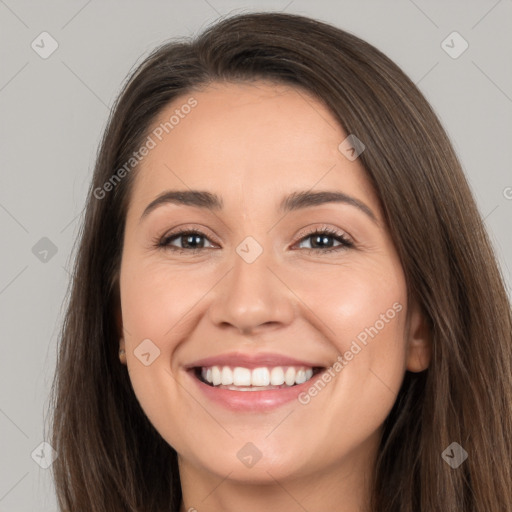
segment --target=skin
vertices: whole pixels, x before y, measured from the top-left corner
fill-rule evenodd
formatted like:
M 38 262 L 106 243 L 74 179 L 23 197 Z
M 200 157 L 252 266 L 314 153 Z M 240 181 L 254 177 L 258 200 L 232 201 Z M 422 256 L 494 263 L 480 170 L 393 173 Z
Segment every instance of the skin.
M 407 289 L 401 264 L 382 217 L 381 207 L 359 160 L 350 161 L 337 148 L 347 136 L 328 109 L 314 97 L 296 89 L 261 81 L 248 84 L 216 83 L 192 94 L 199 104 L 142 160 L 136 174 L 127 214 L 120 278 L 121 307 L 118 316 L 121 348 L 126 350 L 120 361 L 126 364 L 137 399 L 155 428 L 178 453 L 184 500 L 181 511 L 197 508 L 198 512 L 279 510 L 283 512 L 339 510 L 347 512 L 364 511 L 370 491 L 369 481 L 384 421 L 394 403 L 406 370 L 417 372 L 427 368 L 430 358 L 430 344 L 421 312 L 415 303 L 407 303 Z M 197 360 L 237 350 L 247 353 L 274 352 L 330 367 L 364 329 L 371 326 L 397 302 L 402 308 L 306 406 L 295 400 L 265 413 L 231 411 L 205 398 L 183 367 Z M 280 199 L 293 191 L 339 190 L 365 203 L 375 213 L 376 221 L 350 204 L 328 203 L 282 214 L 276 209 Z M 210 191 L 222 197 L 224 208 L 219 211 L 166 203 L 140 220 L 145 207 L 160 194 L 169 189 Z M 177 226 L 200 229 L 204 234 L 199 252 L 178 253 L 153 244 Z M 316 246 L 304 228 L 333 228 L 353 242 L 355 246 L 328 253 Z M 249 235 L 264 249 L 251 265 L 239 256 L 235 248 Z M 145 338 L 159 348 L 161 354 L 146 367 L 133 352 Z M 249 441 L 261 452 L 261 459 L 250 469 L 240 462 L 236 453 Z M 166 107 L 154 121 L 155 128 L 188 100 L 187 94 Z M 176 237 L 172 245 L 186 248 L 187 237 Z M 328 242 L 340 248 L 337 235 Z

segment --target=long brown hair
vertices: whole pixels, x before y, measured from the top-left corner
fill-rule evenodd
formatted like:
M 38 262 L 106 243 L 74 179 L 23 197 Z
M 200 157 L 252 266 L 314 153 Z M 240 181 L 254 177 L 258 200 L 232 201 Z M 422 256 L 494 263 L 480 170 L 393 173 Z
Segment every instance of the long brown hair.
M 126 367 L 119 364 L 116 313 L 119 303 L 118 277 L 129 192 L 136 168 L 101 196 L 97 192 L 140 146 L 157 114 L 174 99 L 217 81 L 252 81 L 260 79 L 291 85 L 312 93 L 328 106 L 346 133 L 356 135 L 367 147 L 359 157 L 379 198 L 406 277 L 408 293 L 420 303 L 431 333 L 432 355 L 429 369 L 417 374 L 407 372 L 395 404 L 385 423 L 375 471 L 371 508 L 376 512 L 497 512 L 512 510 L 512 329 L 511 308 L 489 239 L 460 165 L 445 132 L 431 107 L 410 79 L 383 53 L 354 35 L 314 19 L 283 13 L 252 13 L 225 18 L 194 39 L 170 41 L 156 49 L 129 77 L 113 108 L 99 151 L 79 240 L 66 317 L 62 329 L 52 397 L 52 445 L 59 455 L 52 467 L 61 511 L 105 512 L 122 510 L 152 512 L 180 509 L 181 492 L 176 451 L 166 443 L 146 418 L 133 392 Z M 456 470 L 446 463 L 440 454 L 453 442 L 458 442 L 469 456 Z

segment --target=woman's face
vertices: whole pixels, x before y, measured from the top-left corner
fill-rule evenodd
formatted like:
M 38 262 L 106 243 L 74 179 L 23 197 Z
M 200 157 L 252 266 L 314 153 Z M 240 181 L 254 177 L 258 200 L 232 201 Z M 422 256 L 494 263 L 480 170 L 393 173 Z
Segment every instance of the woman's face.
M 421 371 L 428 365 L 428 347 L 419 310 L 408 302 L 403 270 L 383 219 L 381 208 L 356 153 L 339 146 L 347 137 L 331 113 L 317 99 L 295 89 L 262 82 L 247 84 L 218 84 L 179 98 L 159 114 L 135 177 L 128 210 L 120 276 L 122 347 L 126 349 L 126 362 L 135 394 L 153 426 L 179 454 L 182 470 L 246 481 L 270 481 L 309 476 L 327 469 L 350 473 L 357 467 L 368 466 L 377 449 L 380 428 L 393 405 L 406 370 Z M 372 151 L 372 140 L 363 140 L 367 151 Z M 406 316 L 410 314 L 410 327 L 406 333 Z

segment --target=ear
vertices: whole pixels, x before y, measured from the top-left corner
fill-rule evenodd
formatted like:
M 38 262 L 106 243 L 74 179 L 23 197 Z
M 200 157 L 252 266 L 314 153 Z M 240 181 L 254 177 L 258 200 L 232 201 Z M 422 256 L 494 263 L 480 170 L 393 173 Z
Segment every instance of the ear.
M 428 368 L 431 358 L 432 347 L 431 334 L 425 317 L 417 301 L 413 299 L 410 306 L 410 312 L 409 329 L 407 342 L 406 369 L 412 372 L 421 372 Z

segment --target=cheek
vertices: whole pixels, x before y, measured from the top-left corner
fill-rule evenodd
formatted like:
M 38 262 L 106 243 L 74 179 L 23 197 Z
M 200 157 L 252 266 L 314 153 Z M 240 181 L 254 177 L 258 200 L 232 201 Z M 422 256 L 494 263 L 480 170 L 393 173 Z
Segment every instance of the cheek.
M 133 343 L 146 338 L 158 340 L 160 350 L 168 354 L 172 351 L 174 342 L 183 328 L 187 315 L 204 294 L 211 286 L 210 281 L 214 282 L 213 277 L 204 269 L 196 268 L 194 272 L 189 272 L 185 269 L 176 269 L 164 261 L 146 263 L 127 262 L 121 271 L 121 296 L 123 321 Z
M 396 275 L 390 280 L 375 277 L 368 273 L 360 273 L 353 272 L 343 277 L 343 291 L 337 294 L 337 299 L 329 302 L 331 309 L 326 316 L 332 320 L 337 336 L 337 344 L 339 352 L 347 352 L 355 342 L 360 346 L 367 356 L 374 355 L 386 360 L 385 354 L 403 350 L 405 348 L 403 340 L 404 318 L 403 314 L 406 308 L 404 288 L 400 286 Z
M 406 287 L 401 267 L 391 265 L 385 268 L 369 265 L 334 267 L 319 280 L 319 275 L 303 275 L 297 283 L 296 292 L 321 321 L 316 323 L 339 353 L 337 362 L 332 365 L 329 380 L 323 385 L 312 386 L 300 399 L 308 415 L 327 418 L 321 434 L 324 439 L 337 439 L 336 445 L 319 443 L 314 449 L 324 461 L 335 461 L 354 446 L 359 445 L 381 426 L 394 404 L 404 376 L 406 350 L 404 335 L 406 309 Z M 296 427 L 300 433 L 300 421 Z
M 288 282 L 294 282 L 293 289 L 323 325 L 322 329 L 340 352 L 350 349 L 351 340 L 358 339 L 363 345 L 365 341 L 380 338 L 381 341 L 375 349 L 385 345 L 390 349 L 389 343 L 397 347 L 403 345 L 402 340 L 404 324 L 403 320 L 406 309 L 406 285 L 401 267 L 389 260 L 385 265 L 381 262 L 362 261 L 348 264 L 329 265 L 317 272 L 296 272 L 288 275 Z
M 126 257 L 123 261 L 120 279 L 121 299 L 128 369 L 131 383 L 136 397 L 141 407 L 152 424 L 172 446 L 188 446 L 186 430 L 181 426 L 179 421 L 170 421 L 170 411 L 182 413 L 187 417 L 196 417 L 198 412 L 194 408 L 194 402 L 185 401 L 172 364 L 173 357 L 180 340 L 186 336 L 186 330 L 190 328 L 186 321 L 187 314 L 200 297 L 203 287 L 189 284 L 196 282 L 162 262 L 146 262 L 133 258 Z M 150 364 L 146 366 L 135 354 L 142 353 L 138 348 L 144 340 L 150 340 L 154 345 L 148 344 L 146 351 L 149 355 Z
M 373 404 L 378 403 L 391 408 L 402 381 L 405 370 L 406 356 L 405 322 L 407 307 L 406 283 L 401 268 L 393 261 L 384 266 L 365 263 L 360 265 L 333 265 L 321 275 L 304 273 L 297 283 L 296 291 L 318 319 L 316 323 L 339 353 L 338 359 L 343 368 L 337 367 L 335 382 L 337 393 L 344 396 L 343 404 L 352 403 L 355 408 L 363 410 L 367 404 L 369 413 L 377 412 Z
M 179 439 L 181 434 L 168 420 L 169 411 L 185 411 L 192 406 L 189 402 L 181 400 L 180 385 L 176 379 L 178 372 L 175 354 L 180 343 L 188 337 L 193 329 L 197 313 L 200 308 L 201 300 L 218 279 L 218 274 L 206 265 L 202 266 L 189 266 L 183 265 L 180 269 L 161 258 L 157 261 L 145 261 L 141 258 L 125 254 L 121 268 L 120 285 L 122 313 L 128 368 L 133 389 L 141 406 L 152 423 L 162 432 L 167 432 L 173 440 Z M 151 363 L 147 367 L 134 355 L 142 353 L 139 347 L 145 342 Z M 197 411 L 191 408 L 190 417 L 197 415 Z M 151 340 L 154 345 L 146 341 Z

